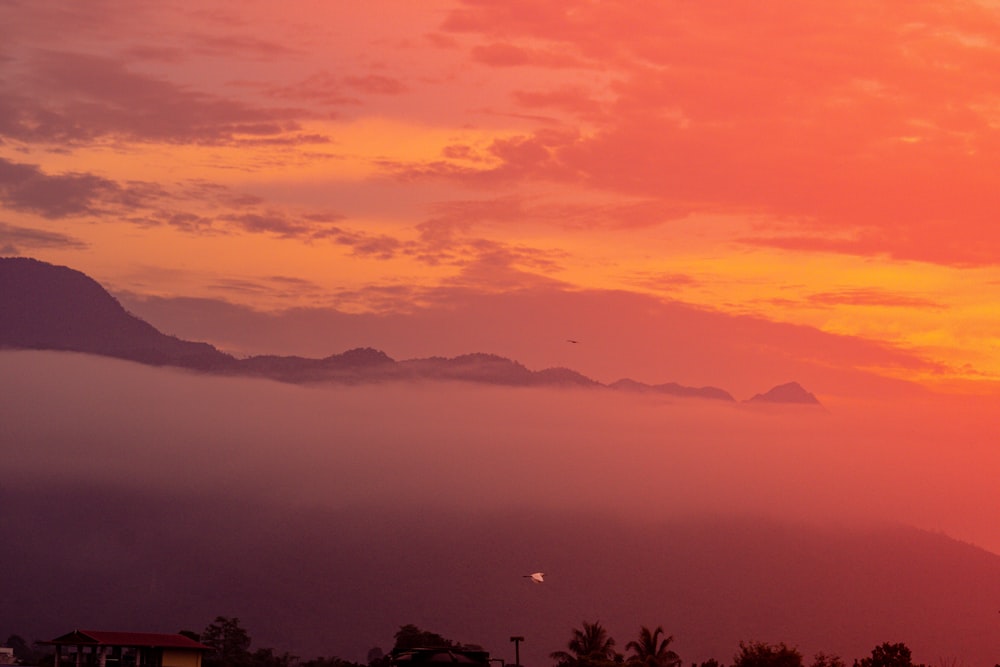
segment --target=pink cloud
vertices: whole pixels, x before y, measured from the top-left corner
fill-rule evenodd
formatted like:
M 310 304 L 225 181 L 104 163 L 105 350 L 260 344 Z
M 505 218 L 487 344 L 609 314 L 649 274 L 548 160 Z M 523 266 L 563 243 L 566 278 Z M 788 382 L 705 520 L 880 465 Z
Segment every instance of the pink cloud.
M 559 281 L 545 276 L 559 266 L 553 253 L 518 245 L 504 244 L 480 239 L 467 244 L 467 253 L 459 263 L 460 269 L 457 274 L 444 281 L 444 285 L 466 290 L 489 293 L 561 286 Z
M 318 296 L 325 296 L 326 291 L 313 282 L 294 277 L 282 276 L 263 276 L 255 280 L 224 278 L 216 280 L 210 286 L 214 292 L 225 294 L 244 294 L 265 295 L 272 299 L 295 296 L 300 297 L 304 294 L 310 294 Z M 209 300 L 199 299 L 191 299 L 189 303 L 197 307 L 218 308 L 221 303 Z M 225 306 L 220 309 L 225 312 Z
M 206 143 L 228 143 L 245 134 L 259 139 L 298 131 L 297 119 L 309 115 L 302 110 L 255 107 L 236 100 L 205 93 L 130 69 L 121 60 L 79 53 L 48 51 L 37 54 L 27 61 L 27 75 L 3 82 L 4 103 L 0 107 L 0 132 L 25 142 L 59 142 L 69 145 L 108 136 L 139 140 Z
M 0 157 L 0 203 L 11 209 L 34 213 L 47 218 L 61 218 L 97 214 L 111 210 L 133 209 L 146 206 L 162 195 L 162 190 L 153 184 L 134 182 L 122 184 L 93 174 L 73 172 L 60 174 L 48 174 L 35 165 L 12 162 Z
M 381 75 L 370 74 L 361 76 L 344 76 L 343 81 L 344 85 L 367 94 L 390 95 L 398 95 L 406 92 L 408 88 L 403 82 L 398 79 Z
M 660 291 L 668 291 L 676 287 L 685 287 L 699 284 L 699 280 L 689 274 L 666 272 L 654 273 L 644 272 L 636 275 L 633 279 L 633 283 L 642 287 L 654 289 Z
M 231 223 L 239 228 L 252 233 L 269 233 L 281 238 L 291 238 L 303 236 L 310 232 L 310 226 L 297 221 L 279 212 L 238 213 L 230 213 L 220 216 L 221 219 Z
M 964 265 L 992 263 L 1000 253 L 1000 230 L 991 223 L 1000 199 L 993 177 L 1000 167 L 1000 134 L 991 120 L 995 103 L 990 92 L 1000 87 L 1000 18 L 974 1 L 939 5 L 903 2 L 885 4 L 780 2 L 778 6 L 727 6 L 723 12 L 708 3 L 552 3 L 541 9 L 532 4 L 483 1 L 465 3 L 444 22 L 444 29 L 511 46 L 496 50 L 498 63 L 533 65 L 517 45 L 530 39 L 533 48 L 564 52 L 599 61 L 616 74 L 610 90 L 616 98 L 592 135 L 581 137 L 530 135 L 496 144 L 491 152 L 504 163 L 484 177 L 576 182 L 593 188 L 734 212 L 798 218 L 819 231 L 850 226 L 861 230 L 855 243 L 832 242 L 824 249 Z M 585 100 L 549 93 L 519 93 L 512 98 L 522 109 L 552 108 L 577 114 Z M 973 232 L 975 244 L 954 233 L 957 224 Z M 470 54 L 475 60 L 484 52 L 482 45 Z
M 424 35 L 424 38 L 429 44 L 435 48 L 442 49 L 453 49 L 458 48 L 459 44 L 457 40 L 450 35 L 439 32 L 432 32 Z
M 264 39 L 248 35 L 226 34 L 228 35 L 200 34 L 189 38 L 193 44 L 192 50 L 201 55 L 233 57 L 231 56 L 249 57 L 260 60 L 266 60 L 293 55 L 302 54 L 301 50 L 272 40 Z
M 810 294 L 805 298 L 809 305 L 818 306 L 834 306 L 841 305 L 862 306 L 915 308 L 939 310 L 947 307 L 943 304 L 921 297 L 916 297 L 875 288 L 848 289 Z
M 0 158 L 0 203 L 7 209 L 36 214 L 49 219 L 80 218 L 111 215 L 140 226 L 167 225 L 192 234 L 230 233 L 234 230 L 309 241 L 324 240 L 351 247 L 355 254 L 387 259 L 404 246 L 400 241 L 385 235 L 375 236 L 333 225 L 344 218 L 343 214 L 327 211 L 309 211 L 302 213 L 264 208 L 261 198 L 234 191 L 228 187 L 203 181 L 191 181 L 172 187 L 137 181 L 119 182 L 89 173 L 48 174 L 34 165 L 13 162 Z M 40 233 L 35 238 L 8 227 L 3 235 L 9 239 L 18 236 L 20 245 L 59 244 L 72 246 L 80 243 L 69 237 Z
M 528 66 L 557 68 L 568 67 L 580 67 L 585 65 L 579 60 L 559 52 L 525 48 L 510 43 L 496 42 L 474 47 L 471 53 L 473 60 L 494 67 L 507 67 Z
M 474 223 L 517 220 L 524 217 L 526 213 L 525 202 L 522 198 L 513 196 L 506 196 L 480 200 L 452 200 L 433 203 L 430 207 L 435 216 L 434 220 L 445 221 L 451 224 L 461 224 L 467 228 Z
M 586 5 L 570 0 L 556 0 L 542 4 L 523 0 L 513 0 L 506 2 L 491 0 L 475 0 L 462 2 L 460 7 L 450 12 L 442 26 L 445 31 L 483 34 L 493 37 L 513 37 L 528 36 L 555 39 L 566 38 L 579 23 L 579 17 L 587 12 Z
M 454 179 L 470 185 L 484 186 L 505 183 L 516 184 L 526 177 L 533 175 L 543 179 L 567 181 L 577 180 L 577 176 L 566 172 L 568 167 L 562 164 L 557 152 L 560 147 L 572 142 L 577 135 L 575 131 L 550 129 L 523 135 L 494 139 L 485 150 L 490 157 L 499 159 L 500 165 L 485 170 L 461 165 L 448 160 L 427 161 L 418 163 L 383 161 L 378 163 L 388 174 L 402 179 L 439 178 Z M 452 155 L 458 149 L 451 147 Z
M 606 111 L 605 105 L 594 98 L 589 90 L 579 86 L 568 85 L 552 90 L 525 90 L 515 91 L 512 96 L 515 102 L 521 107 L 538 109 L 547 108 L 567 112 L 579 117 L 592 120 L 601 119 Z
M 84 249 L 89 245 L 77 238 L 64 234 L 35 228 L 23 227 L 0 222 L 0 255 L 21 255 L 25 249 L 33 251 L 45 248 L 61 248 Z
M 265 93 L 274 98 L 292 99 L 318 103 L 331 106 L 357 106 L 363 104 L 363 95 L 398 96 L 408 91 L 408 86 L 398 78 L 376 74 L 352 75 L 337 75 L 325 70 L 311 74 L 297 82 L 287 85 L 266 87 Z
M 338 244 L 350 247 L 354 255 L 372 257 L 378 259 L 386 260 L 395 257 L 398 252 L 407 247 L 407 244 L 394 237 L 384 234 L 373 235 L 356 231 L 346 230 L 339 227 L 331 227 L 312 232 L 311 238 L 318 239 L 329 239 Z

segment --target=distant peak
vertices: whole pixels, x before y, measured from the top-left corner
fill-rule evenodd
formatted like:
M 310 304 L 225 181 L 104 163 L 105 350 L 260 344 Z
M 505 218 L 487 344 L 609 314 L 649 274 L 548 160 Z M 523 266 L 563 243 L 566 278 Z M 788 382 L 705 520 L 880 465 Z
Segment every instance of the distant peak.
M 814 395 L 803 388 L 799 383 L 793 381 L 784 384 L 778 385 L 763 394 L 756 394 L 746 402 L 759 402 L 793 404 L 803 404 L 820 405 L 820 401 Z
M 735 401 L 731 394 L 725 390 L 710 386 L 700 387 L 689 387 L 673 382 L 652 385 L 634 380 L 630 378 L 623 378 L 607 386 L 613 389 L 641 393 L 655 393 L 671 395 L 682 397 L 704 398 L 728 401 Z
M 616 390 L 672 396 L 735 401 L 731 394 L 714 386 L 691 387 L 672 382 L 655 385 L 624 378 L 607 386 L 570 368 L 558 367 L 534 371 L 515 360 L 492 353 L 474 352 L 451 358 L 435 357 L 397 361 L 382 351 L 371 347 L 359 347 L 320 359 L 267 355 L 238 360 L 206 343 L 187 341 L 160 332 L 150 324 L 126 311 L 97 281 L 76 270 L 25 257 L 0 257 L 0 348 L 68 350 L 132 360 L 153 365 L 172 365 L 209 372 L 267 377 L 290 382 L 371 382 L 398 379 L 456 380 L 511 386 L 607 387 Z M 789 382 L 757 395 L 745 402 L 820 405 L 818 399 L 795 382 Z
M 327 358 L 327 360 L 336 360 L 347 365 L 360 366 L 364 366 L 394 362 L 394 360 L 383 351 L 369 347 L 361 347 L 348 350 L 342 353 Z

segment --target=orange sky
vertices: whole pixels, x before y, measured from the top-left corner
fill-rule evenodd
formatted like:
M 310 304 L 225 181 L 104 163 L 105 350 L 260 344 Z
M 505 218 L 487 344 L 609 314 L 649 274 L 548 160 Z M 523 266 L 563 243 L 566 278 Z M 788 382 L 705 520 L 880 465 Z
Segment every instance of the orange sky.
M 467 300 L 547 290 L 649 297 L 727 316 L 803 326 L 795 354 L 824 357 L 826 344 L 809 343 L 809 327 L 898 355 L 893 364 L 846 354 L 835 363 L 934 386 L 995 394 L 1000 374 L 1000 226 L 1000 6 L 988 0 L 701 2 L 647 0 L 530 2 L 517 0 L 242 3 L 22 2 L 0 2 L 0 254 L 32 256 L 82 270 L 112 289 L 141 297 L 193 298 L 269 311 L 303 307 L 389 315 L 428 305 L 459 308 L 451 294 Z M 574 365 L 613 376 L 613 359 L 585 363 L 537 349 L 533 363 Z M 456 343 L 442 354 L 470 352 Z

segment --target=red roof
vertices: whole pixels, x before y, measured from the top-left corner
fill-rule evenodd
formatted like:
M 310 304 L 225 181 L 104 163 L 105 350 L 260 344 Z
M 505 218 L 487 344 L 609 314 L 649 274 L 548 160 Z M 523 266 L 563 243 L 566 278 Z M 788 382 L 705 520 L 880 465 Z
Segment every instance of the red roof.
M 52 645 L 92 645 L 169 648 L 182 648 L 200 650 L 212 650 L 211 648 L 184 635 L 177 634 L 81 630 L 77 630 L 44 643 Z

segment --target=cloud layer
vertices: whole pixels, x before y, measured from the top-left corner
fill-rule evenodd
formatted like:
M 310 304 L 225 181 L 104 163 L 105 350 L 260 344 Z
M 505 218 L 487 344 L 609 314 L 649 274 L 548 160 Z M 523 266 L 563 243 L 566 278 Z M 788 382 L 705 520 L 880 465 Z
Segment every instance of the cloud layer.
M 136 609 L 168 630 L 199 629 L 218 614 L 240 616 L 260 646 L 360 660 L 371 645 L 386 648 L 397 626 L 411 622 L 506 655 L 508 636 L 517 629 L 532 637 L 525 654 L 541 665 L 583 618 L 604 620 L 621 641 L 649 622 L 669 625 L 686 660 L 729 659 L 739 640 L 788 641 L 808 653 L 822 649 L 860 658 L 880 641 L 906 641 L 922 661 L 942 655 L 981 660 L 994 616 L 996 578 L 970 580 L 970 574 L 995 572 L 1000 539 L 993 515 L 997 432 L 990 402 L 927 400 L 904 410 L 865 401 L 830 410 L 777 410 L 577 391 L 499 389 L 443 383 L 306 388 L 270 382 L 213 378 L 72 354 L 8 351 L 0 354 L 1 375 L 19 388 L 0 404 L 4 432 L 0 519 L 17 537 L 1 557 L 0 580 L 11 575 L 0 616 L 10 631 L 56 635 L 78 622 L 122 628 Z M 993 553 L 889 527 L 882 522 L 909 524 L 990 548 Z M 551 574 L 545 588 L 525 584 L 520 575 L 541 568 Z M 940 571 L 941 563 L 967 563 L 970 572 Z M 38 559 L 50 564 L 49 577 L 38 577 Z

